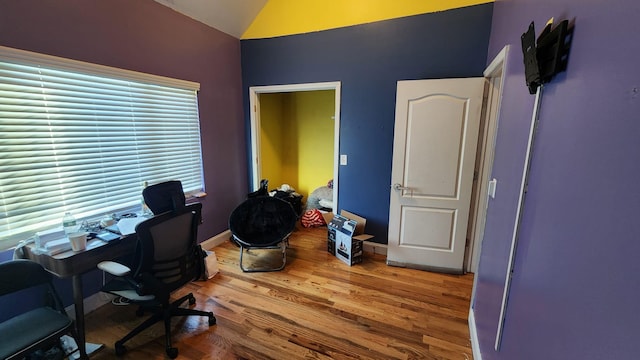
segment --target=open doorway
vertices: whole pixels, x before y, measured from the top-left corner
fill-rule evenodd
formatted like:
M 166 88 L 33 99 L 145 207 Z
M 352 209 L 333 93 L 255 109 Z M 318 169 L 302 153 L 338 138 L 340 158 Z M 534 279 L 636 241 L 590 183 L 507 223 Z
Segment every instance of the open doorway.
M 311 194 L 325 189 L 330 181 L 333 188 L 329 195 L 332 208 L 337 210 L 338 194 L 338 183 L 340 82 L 317 83 L 250 87 L 252 179 L 253 189 L 259 189 L 261 179 L 269 179 L 269 190 L 287 185 L 294 189 L 303 196 L 303 202 L 308 202 Z

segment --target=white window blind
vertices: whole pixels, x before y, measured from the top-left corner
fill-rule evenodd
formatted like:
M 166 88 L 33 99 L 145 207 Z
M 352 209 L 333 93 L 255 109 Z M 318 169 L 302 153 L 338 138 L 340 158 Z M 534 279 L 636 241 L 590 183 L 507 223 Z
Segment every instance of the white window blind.
M 167 180 L 181 180 L 186 193 L 203 192 L 203 179 L 197 97 L 198 84 L 0 47 L 0 248 L 6 248 L 39 230 L 59 226 L 64 212 L 69 211 L 79 219 L 120 211 L 140 204 L 142 182 L 151 184 Z

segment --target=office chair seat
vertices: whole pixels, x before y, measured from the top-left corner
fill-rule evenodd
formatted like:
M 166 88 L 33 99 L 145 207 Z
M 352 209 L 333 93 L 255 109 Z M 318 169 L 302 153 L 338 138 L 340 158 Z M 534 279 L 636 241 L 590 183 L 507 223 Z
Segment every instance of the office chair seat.
M 4 337 L 0 343 L 0 359 L 11 359 L 13 354 L 19 353 L 23 350 L 52 338 L 58 339 L 67 332 L 72 323 L 70 318 L 50 308 L 38 308 L 23 314 L 21 314 L 5 322 L 0 325 L 0 333 Z
M 0 323 L 0 359 L 21 359 L 38 350 L 46 350 L 52 347 L 60 348 L 60 338 L 64 335 L 68 334 L 76 338 L 72 320 L 66 315 L 59 296 L 53 286 L 52 277 L 41 265 L 29 260 L 12 260 L 0 264 L 0 296 L 21 292 L 21 296 L 27 296 L 40 295 L 35 297 L 42 305 L 38 305 Z M 39 294 L 34 289 L 44 290 L 45 295 Z M 33 300 L 25 298 L 25 304 Z M 31 289 L 27 292 L 23 292 L 27 289 Z
M 286 248 L 288 244 L 288 237 L 295 228 L 297 220 L 297 214 L 289 202 L 271 196 L 259 196 L 249 198 L 234 209 L 229 219 L 229 228 L 235 241 L 240 245 L 240 266 L 243 272 L 257 272 L 282 270 L 286 264 Z M 244 251 L 253 249 L 282 249 L 282 261 L 280 266 L 265 268 L 249 268 L 244 266 L 243 259 Z

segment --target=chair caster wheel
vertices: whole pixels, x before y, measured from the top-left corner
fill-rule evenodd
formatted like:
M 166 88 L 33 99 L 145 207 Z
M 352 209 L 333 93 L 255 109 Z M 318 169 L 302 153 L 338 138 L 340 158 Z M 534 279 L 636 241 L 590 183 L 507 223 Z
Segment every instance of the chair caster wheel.
M 208 324 L 210 326 L 217 324 L 216 323 L 216 319 L 214 315 L 212 314 L 214 313 L 210 313 L 209 315 Z
M 173 347 L 170 347 L 166 349 L 166 352 L 169 358 L 173 359 L 177 357 L 178 355 L 178 349 Z
M 127 350 L 126 347 L 119 342 L 116 342 L 115 345 L 115 352 L 117 356 L 121 356 L 125 354 Z

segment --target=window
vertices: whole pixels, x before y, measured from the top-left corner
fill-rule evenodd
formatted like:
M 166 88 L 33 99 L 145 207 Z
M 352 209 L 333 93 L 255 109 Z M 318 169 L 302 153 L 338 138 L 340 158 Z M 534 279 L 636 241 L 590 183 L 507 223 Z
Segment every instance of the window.
M 140 205 L 142 182 L 154 183 L 174 179 L 181 180 L 187 195 L 204 191 L 197 98 L 199 84 L 22 51 L 0 46 L 0 248 L 8 248 L 39 230 L 59 226 L 64 212 L 71 211 L 77 219 L 95 217 Z

